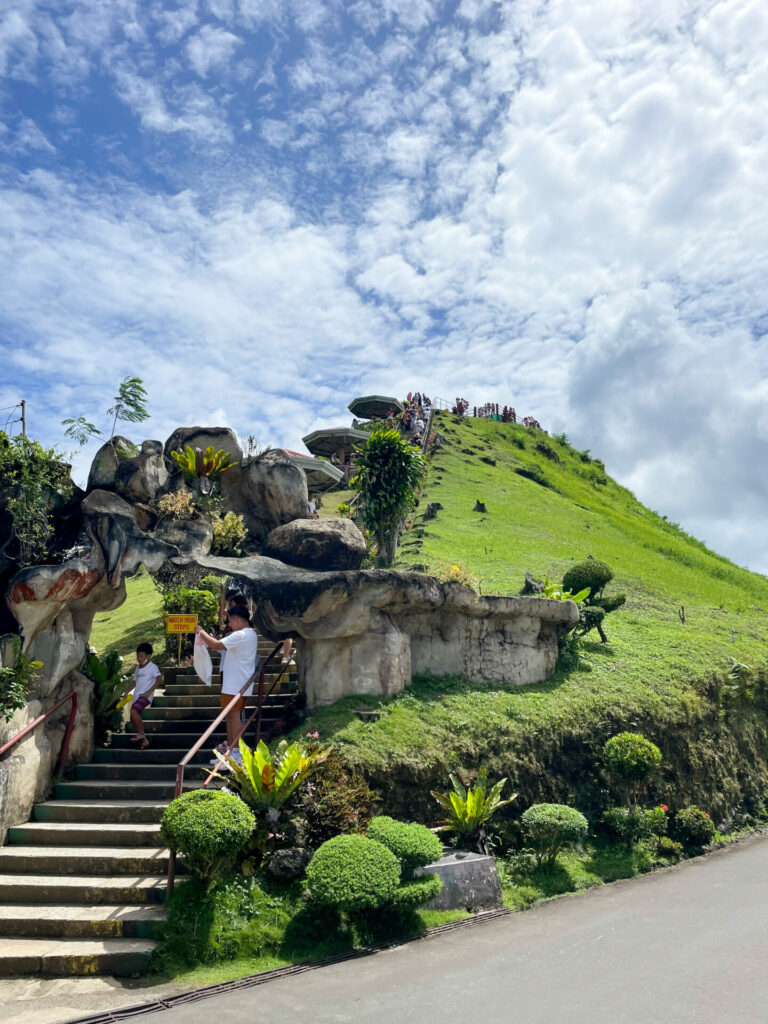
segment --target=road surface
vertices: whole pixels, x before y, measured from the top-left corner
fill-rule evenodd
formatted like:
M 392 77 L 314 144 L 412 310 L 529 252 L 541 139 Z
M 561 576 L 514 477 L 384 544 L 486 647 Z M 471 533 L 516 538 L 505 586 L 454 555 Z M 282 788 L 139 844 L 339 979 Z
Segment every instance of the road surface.
M 469 1024 L 735 1024 L 768 1023 L 768 838 L 763 838 L 664 872 L 601 888 L 477 926 L 457 930 L 363 958 L 140 1017 L 142 1024 L 209 1024 L 213 1020 L 236 1024 Z

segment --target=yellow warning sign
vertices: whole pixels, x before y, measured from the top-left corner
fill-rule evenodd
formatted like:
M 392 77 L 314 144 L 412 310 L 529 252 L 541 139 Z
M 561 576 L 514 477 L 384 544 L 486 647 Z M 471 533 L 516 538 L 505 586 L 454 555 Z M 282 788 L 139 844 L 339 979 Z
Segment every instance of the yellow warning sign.
M 195 614 L 168 614 L 166 617 L 166 633 L 173 634 L 181 634 L 194 633 L 199 617 Z

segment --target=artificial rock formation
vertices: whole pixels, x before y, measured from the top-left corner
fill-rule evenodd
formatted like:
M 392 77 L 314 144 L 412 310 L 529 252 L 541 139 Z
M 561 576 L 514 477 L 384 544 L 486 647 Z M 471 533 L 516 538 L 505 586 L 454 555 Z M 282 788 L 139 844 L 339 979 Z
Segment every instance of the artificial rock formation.
M 61 564 L 21 569 L 11 580 L 5 599 L 19 626 L 27 653 L 45 663 L 31 702 L 6 726 L 0 726 L 0 741 L 10 737 L 74 687 L 80 698 L 72 753 L 79 759 L 89 759 L 93 725 L 90 682 L 79 674 L 95 612 L 114 609 L 125 600 L 124 580 L 144 564 L 153 574 L 196 576 L 212 570 L 246 581 L 258 601 L 258 627 L 271 638 L 296 637 L 301 685 L 310 708 L 353 694 L 389 695 L 404 689 L 415 672 L 458 673 L 478 683 L 522 684 L 544 680 L 555 668 L 558 638 L 578 621 L 578 607 L 574 603 L 533 598 L 484 598 L 455 583 L 442 584 L 427 575 L 381 570 L 358 571 L 366 546 L 352 522 L 306 519 L 307 486 L 303 471 L 281 453 L 271 452 L 244 461 L 233 433 L 225 428 L 194 427 L 177 429 L 164 446 L 147 440 L 139 450 L 120 437 L 96 453 L 86 496 L 76 495 L 77 541 Z M 255 553 L 243 558 L 211 557 L 211 523 L 205 512 L 185 521 L 158 514 L 157 496 L 188 485 L 167 455 L 185 444 L 228 449 L 237 461 L 221 475 L 222 508 L 242 514 L 248 531 L 246 549 Z M 47 787 L 60 745 L 66 708 L 61 717 L 25 740 L 0 766 L 0 840 L 7 825 L 23 821 Z
M 457 583 L 443 583 L 420 573 L 373 570 L 353 572 L 313 572 L 289 567 L 274 559 L 259 556 L 237 559 L 208 557 L 193 560 L 202 570 L 222 572 L 248 582 L 257 599 L 259 627 L 271 637 L 296 636 L 300 682 L 310 708 L 353 694 L 389 695 L 403 690 L 414 673 L 459 674 L 475 682 L 518 685 L 545 680 L 554 669 L 558 654 L 557 638 L 575 626 L 580 614 L 574 602 L 527 598 L 481 597 Z M 185 559 L 177 559 L 179 567 L 189 565 Z
M 306 478 L 303 471 L 281 452 L 272 450 L 228 469 L 221 477 L 222 503 L 225 511 L 232 511 L 243 516 L 250 538 L 258 544 L 263 543 L 269 533 L 277 527 L 306 515 L 308 496 Z
M 267 536 L 263 549 L 263 554 L 295 567 L 325 571 L 332 570 L 354 570 L 359 569 L 366 552 L 365 542 L 360 531 L 351 520 L 341 518 L 311 519 L 294 520 L 275 529 Z

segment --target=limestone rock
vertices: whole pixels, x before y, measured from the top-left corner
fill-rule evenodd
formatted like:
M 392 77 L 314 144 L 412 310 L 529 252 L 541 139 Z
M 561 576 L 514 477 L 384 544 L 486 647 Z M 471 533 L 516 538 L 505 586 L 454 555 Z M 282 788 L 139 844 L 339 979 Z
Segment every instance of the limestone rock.
M 211 445 L 217 450 L 222 450 L 229 453 L 235 462 L 239 462 L 243 457 L 243 452 L 238 442 L 235 434 L 231 429 L 223 427 L 196 427 L 179 427 L 171 435 L 165 443 L 164 452 L 167 459 L 171 460 L 171 454 L 173 450 L 183 451 L 186 445 L 204 450 Z
M 222 501 L 224 511 L 232 511 L 242 515 L 250 537 L 261 545 L 269 533 L 277 527 L 305 516 L 308 497 L 305 473 L 286 456 L 276 451 L 269 451 L 242 464 L 234 465 L 221 475 Z
M 267 866 L 267 871 L 276 879 L 280 881 L 292 881 L 302 877 L 312 855 L 308 850 L 296 847 L 290 847 L 275 851 L 272 855 Z
M 359 530 L 349 519 L 339 518 L 329 519 L 298 519 L 274 529 L 267 537 L 263 551 L 266 556 L 278 559 L 288 564 L 306 569 L 331 570 L 354 570 L 359 568 L 365 555 L 366 548 L 364 540 Z
M 120 435 L 116 435 L 99 449 L 95 456 L 90 469 L 87 486 L 88 493 L 95 489 L 110 489 L 114 487 L 117 469 L 123 459 L 131 457 L 135 452 L 135 447 L 130 440 Z
M 163 453 L 162 443 L 158 441 L 148 440 L 142 444 L 141 452 L 136 456 L 123 459 L 118 466 L 114 478 L 115 491 L 129 501 L 147 504 L 153 502 L 158 495 L 167 488 L 170 475 Z
M 425 520 L 430 520 L 436 518 L 438 511 L 442 510 L 444 506 L 439 502 L 433 502 L 428 504 L 425 510 L 424 517 Z

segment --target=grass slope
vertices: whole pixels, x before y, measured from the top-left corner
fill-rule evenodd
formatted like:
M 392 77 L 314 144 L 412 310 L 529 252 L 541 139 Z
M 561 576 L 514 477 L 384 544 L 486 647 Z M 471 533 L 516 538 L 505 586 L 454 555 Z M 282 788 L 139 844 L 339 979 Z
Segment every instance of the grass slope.
M 123 671 L 128 672 L 135 666 L 135 651 L 138 644 L 145 641 L 152 643 L 155 651 L 155 661 L 163 659 L 165 641 L 162 598 L 149 573 L 143 566 L 137 575 L 126 580 L 127 599 L 122 605 L 113 611 L 96 614 L 89 643 L 103 656 L 113 650 L 125 657 Z
M 756 667 L 765 663 L 768 634 L 768 580 L 731 563 L 642 505 L 629 491 L 607 478 L 601 464 L 584 458 L 569 445 L 520 426 L 440 414 L 435 423 L 447 443 L 435 450 L 419 508 L 401 542 L 397 567 L 418 569 L 459 562 L 480 578 L 483 593 L 517 594 L 527 571 L 559 581 L 568 566 L 590 554 L 609 563 L 616 576 L 607 593 L 625 591 L 628 603 L 605 620 L 610 644 L 587 643 L 591 671 L 561 672 L 546 683 L 510 689 L 471 685 L 462 679 L 417 679 L 408 692 L 381 703 L 382 717 L 375 723 L 360 722 L 353 709 L 376 701 L 354 698 L 315 712 L 308 727 L 343 744 L 350 759 L 364 769 L 382 791 L 390 811 L 428 818 L 434 810 L 427 788 L 445 785 L 448 770 L 486 765 L 496 775 L 509 775 L 525 799 L 578 799 L 585 808 L 599 805 L 604 781 L 595 766 L 603 740 L 622 727 L 639 728 L 658 740 L 667 758 L 658 793 L 704 800 L 722 812 L 768 788 L 768 743 L 763 714 L 745 708 L 723 720 L 712 675 L 725 673 L 732 658 Z M 423 511 L 431 501 L 443 505 L 436 518 L 425 521 Z M 487 514 L 473 512 L 476 499 L 486 504 Z M 543 478 L 546 486 L 520 473 Z M 685 607 L 685 625 L 677 614 Z

